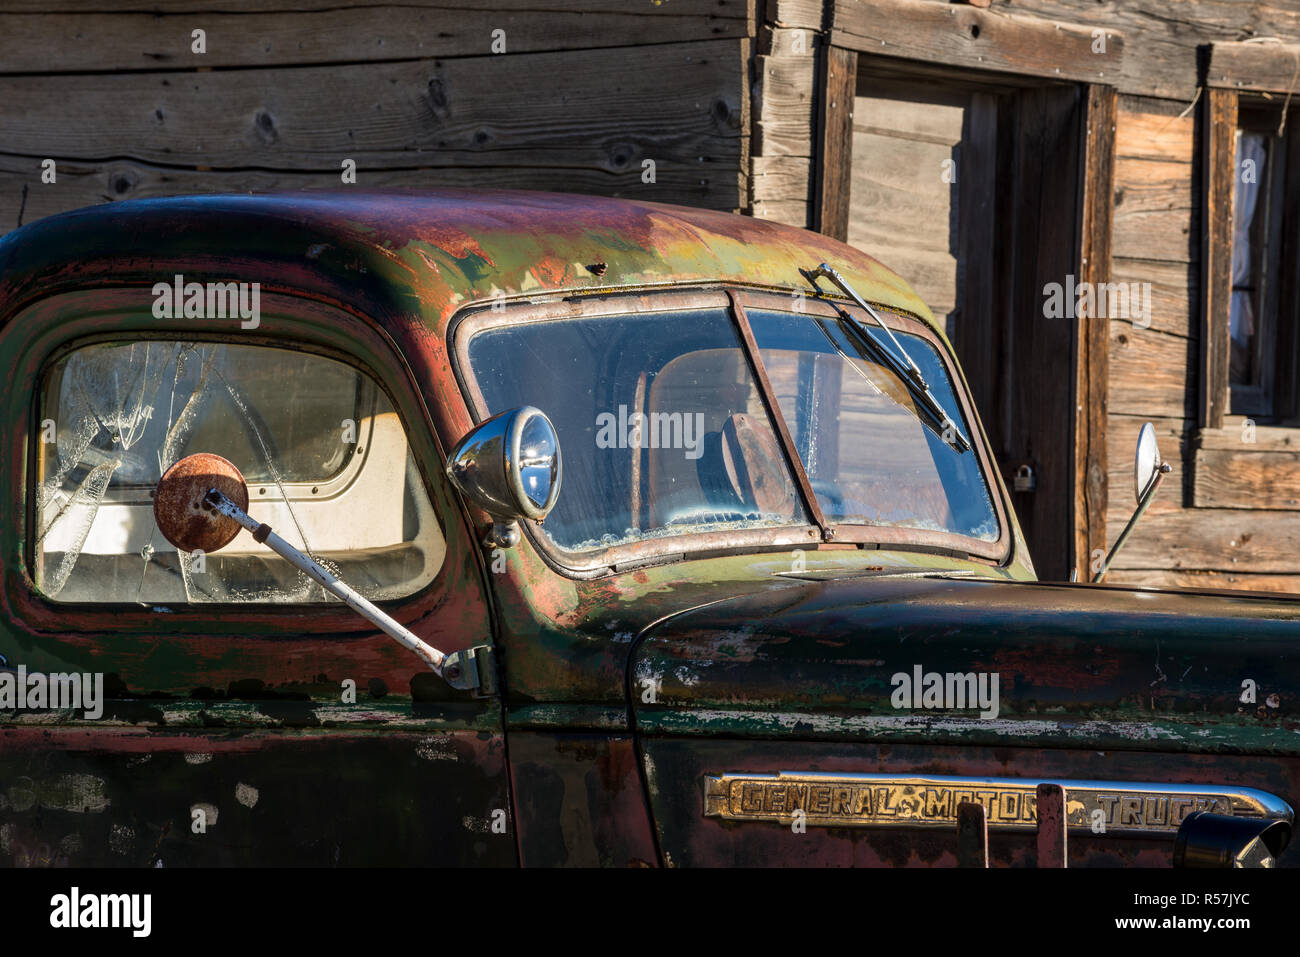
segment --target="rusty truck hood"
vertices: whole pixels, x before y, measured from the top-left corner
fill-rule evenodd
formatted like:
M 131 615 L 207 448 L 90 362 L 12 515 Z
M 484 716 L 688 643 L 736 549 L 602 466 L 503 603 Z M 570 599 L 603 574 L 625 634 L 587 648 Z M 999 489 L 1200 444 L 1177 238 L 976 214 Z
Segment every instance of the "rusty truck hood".
M 1070 741 L 1076 747 L 1134 747 L 1136 741 L 1161 750 L 1257 750 L 1279 753 L 1300 751 L 1300 600 L 1072 585 L 933 578 L 862 577 L 798 583 L 685 611 L 647 630 L 633 652 L 631 689 L 637 725 L 647 731 L 772 735 L 800 731 L 798 737 L 901 740 L 923 733 L 928 740 L 1026 744 Z M 895 675 L 921 673 L 998 675 L 998 714 L 920 706 L 894 707 Z

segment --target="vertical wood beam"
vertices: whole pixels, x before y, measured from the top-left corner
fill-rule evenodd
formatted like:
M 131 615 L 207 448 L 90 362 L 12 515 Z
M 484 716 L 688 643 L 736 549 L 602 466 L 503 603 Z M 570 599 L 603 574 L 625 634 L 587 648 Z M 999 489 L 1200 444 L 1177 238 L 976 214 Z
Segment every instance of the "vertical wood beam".
M 1297 358 L 1300 354 L 1300 129 L 1293 123 L 1288 125 L 1285 137 L 1285 196 L 1282 213 L 1282 238 L 1277 311 L 1277 369 L 1274 381 L 1274 413 L 1285 422 L 1294 423 L 1300 412 L 1300 362 Z
M 1074 566 L 1081 581 L 1088 581 L 1092 552 L 1107 549 L 1106 529 L 1108 461 L 1106 439 L 1108 408 L 1108 363 L 1109 319 L 1106 309 L 1095 309 L 1102 314 L 1079 315 L 1079 343 L 1075 385 L 1077 398 L 1074 507 L 1075 521 Z M 1084 101 L 1079 282 L 1098 290 L 1110 281 L 1117 91 L 1113 86 L 1090 84 Z
M 994 93 L 973 92 L 964 120 L 957 161 L 958 259 L 958 313 L 951 337 L 987 433 L 995 451 L 1002 452 L 1002 415 L 996 403 L 1003 310 L 997 306 L 998 204 L 998 102 Z
M 856 93 L 857 52 L 839 47 L 827 45 L 823 57 L 823 75 L 826 81 L 820 85 L 822 98 L 818 127 L 815 221 L 817 231 L 843 241 L 847 241 L 850 204 L 853 130 L 852 123 L 854 102 Z
M 1198 415 L 1200 428 L 1221 429 L 1229 400 L 1230 318 L 1233 205 L 1235 178 L 1235 136 L 1237 125 L 1238 101 L 1236 91 L 1210 88 L 1203 92 L 1202 127 L 1201 289 L 1201 352 Z

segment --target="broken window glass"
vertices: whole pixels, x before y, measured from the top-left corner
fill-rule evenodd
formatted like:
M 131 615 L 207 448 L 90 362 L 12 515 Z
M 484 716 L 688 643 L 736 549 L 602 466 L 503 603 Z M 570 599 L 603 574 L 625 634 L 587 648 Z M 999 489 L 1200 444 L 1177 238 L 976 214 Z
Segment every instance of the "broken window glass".
M 37 452 L 37 525 L 33 564 L 37 587 L 48 597 L 63 602 L 263 602 L 296 603 L 335 600 L 308 577 L 244 533 L 215 554 L 177 553 L 156 528 L 151 495 L 160 475 L 180 458 L 203 451 L 220 455 L 239 467 L 249 487 L 250 512 L 373 601 L 411 595 L 432 580 L 442 563 L 446 546 L 401 422 L 385 393 L 368 377 L 342 362 L 301 351 L 224 343 L 150 340 L 89 345 L 67 354 L 50 368 L 43 389 Z

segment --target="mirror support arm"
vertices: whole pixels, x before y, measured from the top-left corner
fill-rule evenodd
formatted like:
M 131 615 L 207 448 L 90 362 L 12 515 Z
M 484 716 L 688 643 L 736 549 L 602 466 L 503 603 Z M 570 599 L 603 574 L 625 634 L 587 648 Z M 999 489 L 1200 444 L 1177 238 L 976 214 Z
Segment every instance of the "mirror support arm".
M 414 653 L 453 688 L 473 691 L 479 695 L 493 694 L 495 682 L 490 647 L 479 646 L 448 654 L 442 652 L 425 642 L 343 582 L 314 560 L 276 534 L 270 526 L 256 521 L 216 488 L 207 493 L 204 503 L 248 530 L 256 541 L 266 546 L 310 577 L 356 612 Z
M 1101 582 L 1115 558 L 1138 522 L 1155 496 L 1165 476 L 1172 471 L 1172 467 L 1166 463 L 1162 463 L 1156 470 L 1149 486 L 1139 502 L 1135 511 L 1106 556 L 1102 565 L 1091 580 L 1093 584 Z

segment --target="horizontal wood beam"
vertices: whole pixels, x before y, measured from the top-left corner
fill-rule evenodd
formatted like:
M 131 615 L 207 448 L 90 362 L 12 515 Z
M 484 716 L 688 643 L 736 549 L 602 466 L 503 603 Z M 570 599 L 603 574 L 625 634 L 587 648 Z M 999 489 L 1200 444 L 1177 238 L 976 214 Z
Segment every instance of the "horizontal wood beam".
M 830 24 L 832 44 L 866 53 L 945 64 L 959 67 L 1082 82 L 1113 84 L 1118 80 L 1123 60 L 1123 35 L 1114 29 L 1073 25 L 962 4 L 953 4 L 931 0 L 834 0 Z
M 289 10 L 281 0 L 271 11 L 260 0 L 224 0 L 215 11 L 213 3 L 173 4 L 158 12 L 80 12 L 89 5 L 76 3 L 77 12 L 0 13 L 0 73 L 10 74 L 278 66 L 390 61 L 417 58 L 513 54 L 585 48 L 606 48 L 753 36 L 753 0 L 674 0 L 669 4 L 612 4 L 605 0 L 550 0 L 542 5 L 526 0 L 494 0 L 489 4 L 423 0 L 357 5 L 311 3 L 316 9 Z M 192 52 L 192 30 L 205 30 L 205 53 Z
M 1217 571 L 1240 573 L 1295 573 L 1295 543 L 1300 535 L 1300 512 L 1290 510 L 1190 508 L 1157 514 L 1147 513 L 1116 560 L 1115 568 Z M 1177 493 L 1172 489 L 1162 489 L 1160 497 Z
M 1206 86 L 1214 88 L 1232 89 L 1241 92 L 1300 93 L 1300 44 L 1287 44 L 1279 42 L 1246 41 L 1238 42 L 1214 43 L 1210 45 L 1210 58 L 1206 73 Z
M 1300 510 L 1300 448 L 1290 452 L 1258 450 L 1241 440 L 1239 435 L 1236 449 L 1199 448 L 1193 454 L 1193 506 L 1201 508 Z
M 386 64 L 169 74 L 123 73 L 107 76 L 0 77 L 0 99 L 4 112 L 0 157 L 90 162 L 117 157 L 166 167 L 315 172 L 338 171 L 342 158 L 355 158 L 359 170 L 381 168 L 512 167 L 536 189 L 545 181 L 539 169 L 580 167 L 641 178 L 644 160 L 654 160 L 658 177 L 673 165 L 693 172 L 700 184 L 717 183 L 734 199 L 749 140 L 749 40 L 722 40 L 632 48 L 424 60 Z

